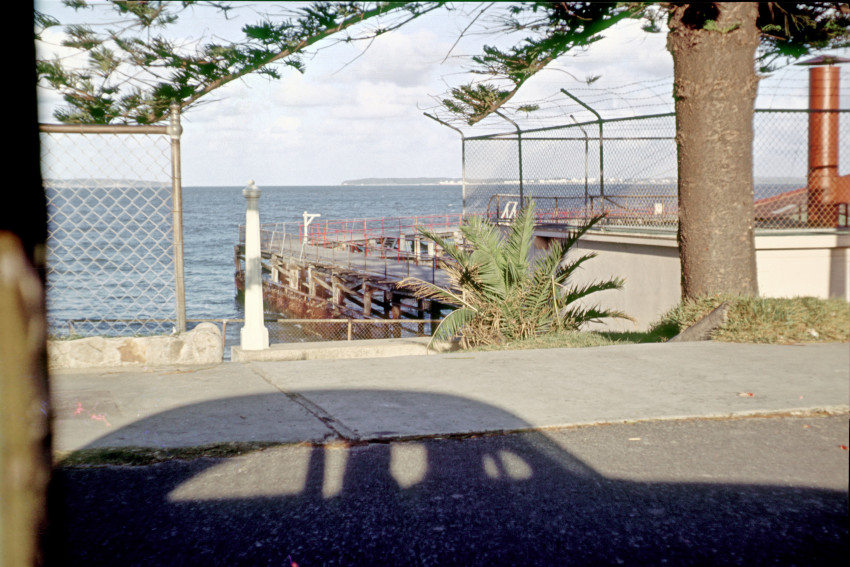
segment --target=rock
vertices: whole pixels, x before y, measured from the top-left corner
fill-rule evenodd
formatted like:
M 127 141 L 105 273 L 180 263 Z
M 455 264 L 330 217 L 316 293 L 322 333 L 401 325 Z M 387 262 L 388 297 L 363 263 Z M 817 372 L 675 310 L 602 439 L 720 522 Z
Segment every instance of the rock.
M 726 323 L 728 319 L 728 311 L 730 306 L 728 302 L 724 302 L 704 317 L 668 341 L 669 342 L 699 341 L 710 340 L 711 333 Z
M 223 348 L 220 328 L 213 323 L 203 322 L 185 334 L 169 336 L 135 337 L 122 337 L 114 338 L 94 337 L 72 340 L 48 340 L 48 366 L 50 370 L 104 367 L 120 367 L 193 365 L 216 364 L 223 361 Z

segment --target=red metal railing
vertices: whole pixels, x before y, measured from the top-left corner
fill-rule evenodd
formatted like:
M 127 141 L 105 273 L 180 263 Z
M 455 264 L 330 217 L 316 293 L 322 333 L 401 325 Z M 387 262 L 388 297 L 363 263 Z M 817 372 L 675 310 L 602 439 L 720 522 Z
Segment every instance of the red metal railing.
M 415 252 L 403 249 L 401 242 L 412 243 L 419 238 L 419 229 L 425 229 L 431 232 L 444 234 L 451 233 L 459 229 L 464 215 L 458 213 L 421 215 L 409 217 L 313 220 L 307 227 L 307 236 L 306 241 L 315 246 L 356 250 L 368 254 L 372 253 L 384 258 L 389 252 L 400 257 Z M 274 243 L 289 241 L 303 242 L 305 234 L 304 223 L 267 223 L 261 225 L 262 240 L 265 248 L 272 248 Z M 243 234 L 240 229 L 240 242 Z

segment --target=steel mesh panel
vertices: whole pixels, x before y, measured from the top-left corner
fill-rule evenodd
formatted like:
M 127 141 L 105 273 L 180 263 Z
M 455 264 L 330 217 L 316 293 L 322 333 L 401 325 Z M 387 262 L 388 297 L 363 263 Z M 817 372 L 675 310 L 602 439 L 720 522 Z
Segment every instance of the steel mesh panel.
M 430 337 L 439 322 L 428 320 L 343 320 L 327 319 L 305 320 L 281 320 L 266 323 L 271 343 L 313 342 L 380 339 L 393 338 Z
M 543 220 L 559 220 L 585 216 L 591 206 L 594 195 L 598 195 L 598 143 L 584 139 L 580 131 L 560 132 L 563 138 L 523 138 L 523 171 L 524 175 L 523 192 L 524 200 L 534 200 L 536 214 Z
M 605 184 L 601 210 L 608 215 L 608 222 L 615 225 L 675 229 L 678 214 L 676 149 L 675 140 L 675 118 L 672 114 L 645 119 L 611 122 L 604 125 L 604 167 Z M 594 212 L 600 208 L 595 206 Z
M 465 195 L 465 214 L 487 215 L 491 219 L 510 220 L 522 194 L 523 200 L 534 199 L 540 221 L 566 222 L 570 219 L 606 214 L 605 224 L 629 227 L 675 230 L 678 220 L 677 171 L 674 113 L 624 119 L 616 119 L 513 133 L 468 138 L 464 141 Z M 805 110 L 774 110 L 755 112 L 753 153 L 754 161 L 756 227 L 766 229 L 844 227 L 848 226 L 848 204 L 843 201 L 834 183 L 824 191 L 839 196 L 809 212 L 808 130 L 810 113 Z M 841 110 L 830 114 L 837 117 L 839 163 L 836 173 L 847 176 L 850 151 L 850 112 Z
M 496 195 L 517 193 L 518 189 L 519 171 L 517 154 L 518 146 L 516 140 L 506 139 L 487 139 L 483 140 L 466 140 L 464 146 L 466 163 L 465 168 L 464 213 L 483 214 L 491 207 L 498 207 L 494 200 Z
M 754 121 L 754 143 L 753 154 L 754 162 L 756 227 L 785 229 L 794 228 L 848 226 L 846 202 L 831 204 L 814 211 L 809 211 L 809 197 L 807 189 L 809 182 L 809 145 L 808 140 L 810 113 L 805 111 L 792 112 L 788 111 L 757 112 Z M 846 176 L 850 173 L 850 112 L 843 110 L 830 115 L 837 124 L 838 160 L 837 174 Z
M 54 337 L 68 334 L 118 336 L 172 332 L 176 316 L 170 140 L 162 135 L 74 134 L 41 133 L 42 167 L 48 206 L 48 253 L 47 292 L 48 324 Z

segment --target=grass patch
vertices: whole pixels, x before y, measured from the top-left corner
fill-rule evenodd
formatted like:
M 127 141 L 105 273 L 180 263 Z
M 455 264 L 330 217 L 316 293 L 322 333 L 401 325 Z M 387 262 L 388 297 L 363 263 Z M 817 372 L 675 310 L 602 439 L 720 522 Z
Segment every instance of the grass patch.
M 584 332 L 580 331 L 561 331 L 526 339 L 504 341 L 498 344 L 484 345 L 468 349 L 470 351 L 524 350 L 535 349 L 562 348 L 582 348 L 646 342 L 653 342 L 646 340 L 647 333 Z
M 69 452 L 57 452 L 54 456 L 55 467 L 75 467 L 98 466 L 142 466 L 177 460 L 188 460 L 202 458 L 228 458 L 281 445 L 276 442 L 231 442 L 194 447 L 178 448 L 163 448 L 131 447 L 92 449 L 85 449 Z
M 850 303 L 842 299 L 822 299 L 810 297 L 774 298 L 716 296 L 683 303 L 668 312 L 651 328 L 650 333 L 665 341 L 696 322 L 725 301 L 730 303 L 727 323 L 712 334 L 712 340 L 725 342 L 777 344 L 839 342 L 850 342 Z
M 784 298 L 762 298 L 727 296 L 717 296 L 682 303 L 666 313 L 645 332 L 597 332 L 565 331 L 522 340 L 504 341 L 499 344 L 476 347 L 472 351 L 516 350 L 558 348 L 580 348 L 615 345 L 665 342 L 701 319 L 726 300 L 730 303 L 727 323 L 712 335 L 712 340 L 724 342 L 775 344 L 850 342 L 850 303 L 841 299 L 822 299 L 810 297 Z

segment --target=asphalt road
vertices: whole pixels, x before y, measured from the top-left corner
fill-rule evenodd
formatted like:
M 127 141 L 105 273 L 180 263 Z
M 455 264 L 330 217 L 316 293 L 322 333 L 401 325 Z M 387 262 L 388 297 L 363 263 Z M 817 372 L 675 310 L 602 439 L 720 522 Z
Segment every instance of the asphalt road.
M 288 555 L 302 567 L 334 565 L 835 565 L 848 554 L 848 415 L 826 417 L 783 417 L 646 422 L 479 436 L 464 436 L 375 443 L 280 446 L 226 459 L 205 458 L 143 466 L 111 466 L 58 469 L 56 477 L 56 522 L 51 545 L 56 565 L 216 565 L 287 566 Z

